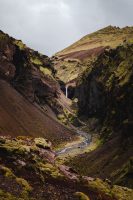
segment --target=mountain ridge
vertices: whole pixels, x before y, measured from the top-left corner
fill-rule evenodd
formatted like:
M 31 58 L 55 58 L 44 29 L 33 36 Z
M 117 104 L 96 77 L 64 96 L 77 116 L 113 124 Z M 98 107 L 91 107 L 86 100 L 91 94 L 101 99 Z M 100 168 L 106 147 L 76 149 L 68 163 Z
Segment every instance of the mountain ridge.
M 53 57 L 53 61 L 55 68 L 57 71 L 56 76 L 62 81 L 66 83 L 76 78 L 77 79 L 80 74 L 84 72 L 89 65 L 101 54 L 107 49 L 107 50 L 111 48 L 115 48 L 120 45 L 123 45 L 123 43 L 133 43 L 133 27 L 116 28 L 111 26 L 108 26 L 108 27 L 87 35 L 65 49 L 59 52 Z M 65 75 L 64 77 L 64 73 L 65 71 Z
M 133 97 L 132 92 L 133 82 L 133 28 L 126 28 L 122 29 L 109 26 L 101 30 L 84 37 L 71 52 L 71 47 L 67 48 L 67 53 L 58 54 L 50 58 L 35 51 L 29 48 L 20 40 L 17 40 L 0 31 L 0 92 L 1 96 L 0 101 L 0 177 L 2 181 L 0 184 L 0 196 L 5 200 L 27 199 L 36 200 L 48 199 L 69 200 L 132 200 L 133 195 L 132 168 L 133 164 L 132 157 L 133 137 L 132 139 L 133 121 Z M 70 148 L 76 144 L 75 153 L 70 152 L 59 157 L 58 153 L 60 149 Z M 79 144 L 83 142 L 85 137 L 85 144 L 86 148 L 84 149 Z M 86 134 L 90 134 L 91 141 L 86 138 Z M 95 148 L 90 149 L 90 141 Z M 90 41 L 85 42 L 86 38 Z

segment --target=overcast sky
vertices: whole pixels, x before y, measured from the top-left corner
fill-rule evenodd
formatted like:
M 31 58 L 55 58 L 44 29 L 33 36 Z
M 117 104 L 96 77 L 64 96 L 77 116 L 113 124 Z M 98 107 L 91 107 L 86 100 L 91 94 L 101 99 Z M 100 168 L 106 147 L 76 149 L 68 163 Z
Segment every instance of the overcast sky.
M 114 25 L 122 27 L 125 26 L 133 26 L 133 0 L 0 0 L 0 29 L 14 37 L 20 39 L 30 47 L 39 51 L 42 53 L 50 56 L 56 52 L 66 47 L 82 37 L 87 34 L 109 25 Z

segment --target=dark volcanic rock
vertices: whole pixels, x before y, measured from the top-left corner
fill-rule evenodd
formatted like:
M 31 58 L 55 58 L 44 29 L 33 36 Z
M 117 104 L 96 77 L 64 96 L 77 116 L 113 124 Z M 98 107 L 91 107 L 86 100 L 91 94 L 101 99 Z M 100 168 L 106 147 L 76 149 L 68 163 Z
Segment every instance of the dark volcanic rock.
M 85 71 L 78 83 L 77 90 L 77 94 L 79 101 L 78 103 L 79 107 L 79 116 L 82 116 L 89 121 L 93 121 L 95 119 L 99 120 L 97 126 L 93 126 L 93 130 L 96 130 L 98 126 L 98 131 L 100 146 L 95 150 L 78 156 L 69 162 L 70 166 L 73 166 L 75 170 L 85 175 L 92 175 L 92 174 L 96 177 L 104 178 L 108 178 L 116 183 L 133 188 L 133 183 L 132 179 L 133 175 L 132 167 L 133 145 L 133 92 L 133 44 L 126 44 L 120 46 L 115 49 L 110 49 L 99 56 L 97 60 L 93 63 L 91 67 Z
M 54 74 L 54 70 L 50 60 L 47 56 L 42 55 L 37 52 L 30 49 L 19 40 L 16 40 L 10 37 L 4 33 L 0 31 L 0 74 L 1 78 L 2 78 L 9 81 L 14 87 L 16 89 L 22 94 L 29 100 L 32 102 L 36 102 L 42 106 L 46 104 L 47 105 L 53 110 L 57 113 L 56 114 L 62 111 L 64 109 L 60 106 L 58 102 L 58 98 L 60 98 L 60 92 L 61 94 L 60 88 L 58 84 L 55 80 L 53 76 Z M 58 104 L 57 108 L 55 108 L 54 104 Z
M 94 117 L 98 118 L 105 124 L 111 127 L 115 131 L 122 131 L 125 123 L 126 125 L 125 132 L 129 132 L 128 129 L 128 124 L 132 124 L 133 120 L 133 97 L 132 93 L 133 87 L 133 45 L 127 45 L 121 46 L 113 50 L 106 51 L 93 63 L 91 71 L 90 69 L 84 73 L 83 77 L 87 77 L 80 80 L 79 83 L 78 88 L 79 108 L 79 115 L 85 115 L 89 117 Z

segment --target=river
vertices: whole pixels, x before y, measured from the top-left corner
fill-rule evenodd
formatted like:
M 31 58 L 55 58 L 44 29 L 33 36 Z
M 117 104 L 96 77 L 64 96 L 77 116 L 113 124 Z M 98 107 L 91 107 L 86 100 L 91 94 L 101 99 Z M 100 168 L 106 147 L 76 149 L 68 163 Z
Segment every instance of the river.
M 57 151 L 56 152 L 57 157 L 58 156 L 64 154 L 72 152 L 72 151 L 81 148 L 79 149 L 83 149 L 87 147 L 90 143 L 92 139 L 90 134 L 85 132 L 81 130 L 77 130 L 77 132 L 76 130 L 77 134 L 83 138 L 84 138 L 82 142 L 70 145 L 70 146 L 63 148 Z

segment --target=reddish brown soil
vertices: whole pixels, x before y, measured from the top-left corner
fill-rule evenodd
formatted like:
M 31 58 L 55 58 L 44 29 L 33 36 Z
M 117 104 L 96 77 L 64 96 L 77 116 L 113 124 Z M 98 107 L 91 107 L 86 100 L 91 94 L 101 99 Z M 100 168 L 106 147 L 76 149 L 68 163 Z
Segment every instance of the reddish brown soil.
M 83 60 L 87 58 L 92 56 L 96 56 L 97 54 L 97 56 L 104 52 L 105 48 L 106 47 L 101 47 L 103 46 L 99 47 L 87 50 L 83 50 L 70 53 L 67 54 L 63 56 L 63 59 L 70 58 L 76 59 Z
M 34 137 L 40 137 L 38 136 L 44 137 L 50 140 L 55 144 L 72 139 L 73 138 L 75 134 L 71 131 L 59 123 L 48 116 L 40 110 L 39 110 L 37 106 L 33 104 L 28 101 L 15 90 L 11 85 L 6 82 L 2 80 L 0 80 L 0 135 L 9 135 L 13 136 L 24 135 L 30 135 Z

